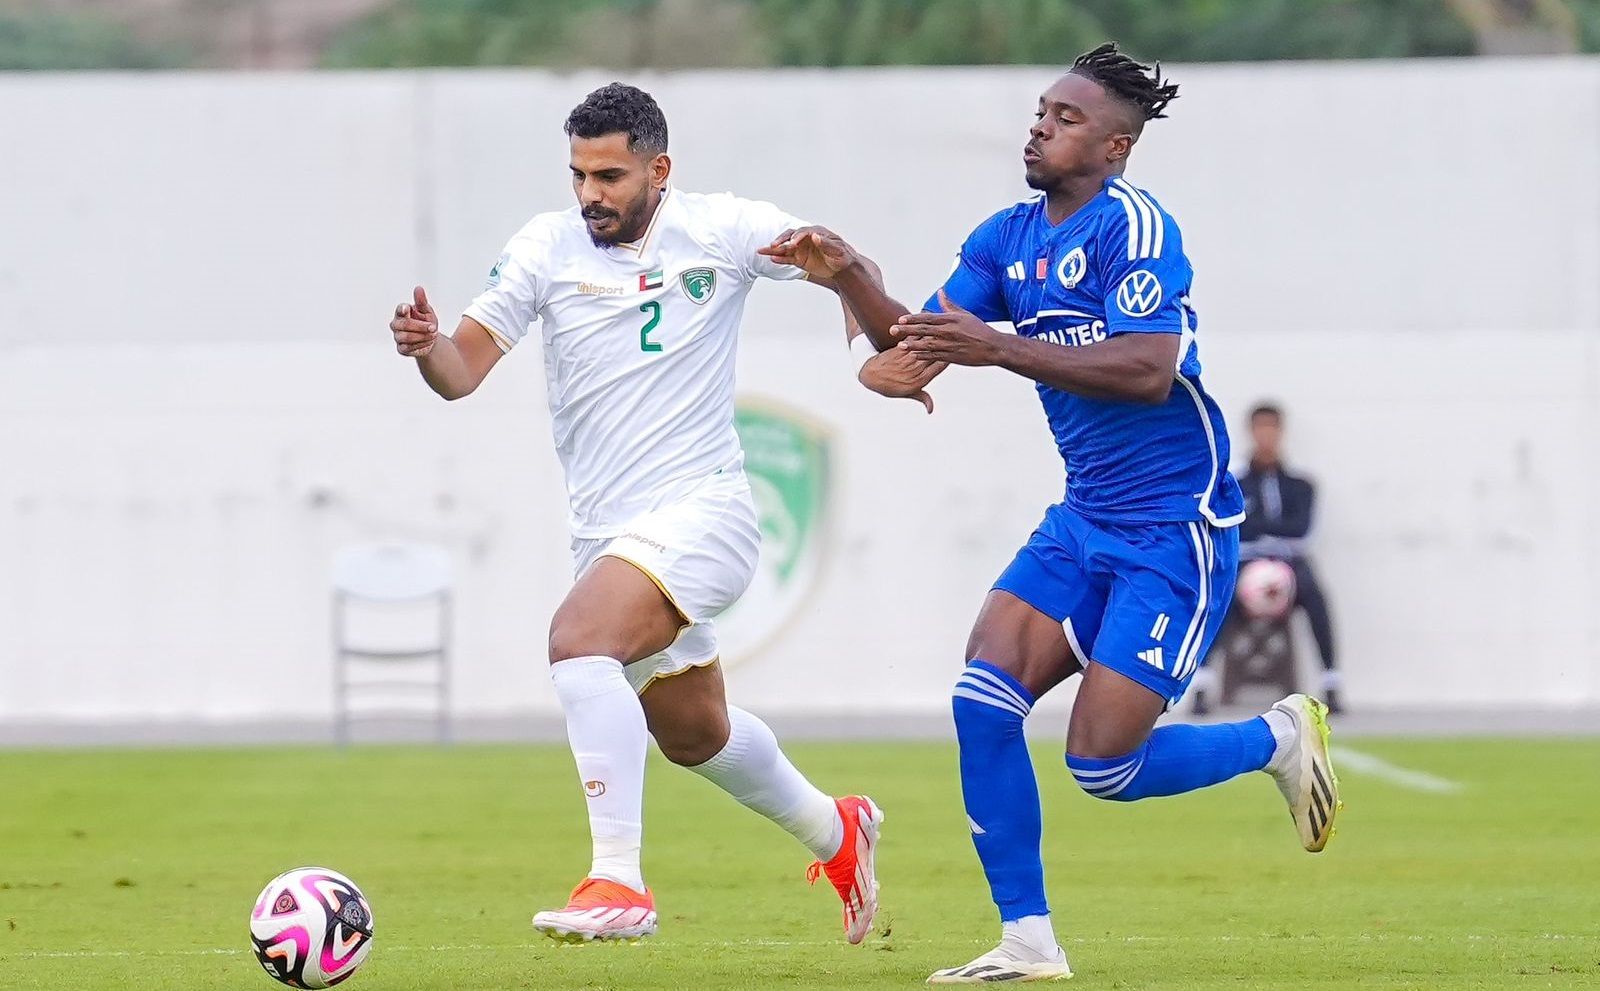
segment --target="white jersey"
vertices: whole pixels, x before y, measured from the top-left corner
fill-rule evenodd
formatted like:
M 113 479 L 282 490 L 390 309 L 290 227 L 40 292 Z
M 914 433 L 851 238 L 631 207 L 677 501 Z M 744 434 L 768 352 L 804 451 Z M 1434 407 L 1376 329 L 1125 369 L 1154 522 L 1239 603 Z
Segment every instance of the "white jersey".
M 507 245 L 484 291 L 464 312 L 486 328 L 507 352 L 540 320 L 555 445 L 565 473 L 573 535 L 582 539 L 618 536 L 630 520 L 683 496 L 709 475 L 743 472 L 743 452 L 734 429 L 734 380 L 738 330 L 748 290 L 757 278 L 797 279 L 803 270 L 775 264 L 755 252 L 787 228 L 805 224 L 770 204 L 722 194 L 704 195 L 667 189 L 643 237 L 635 245 L 595 246 L 578 208 L 535 216 Z

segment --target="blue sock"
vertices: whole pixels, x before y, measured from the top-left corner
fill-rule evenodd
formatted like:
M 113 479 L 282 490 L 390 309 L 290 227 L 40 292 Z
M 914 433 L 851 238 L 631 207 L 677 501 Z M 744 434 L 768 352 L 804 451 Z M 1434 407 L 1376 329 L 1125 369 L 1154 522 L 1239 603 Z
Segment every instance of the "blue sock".
M 960 769 L 965 807 L 973 840 L 1003 922 L 1048 913 L 1040 848 L 1042 825 L 1038 787 L 1023 733 L 1023 722 L 1034 702 L 1032 695 L 1013 677 L 983 660 L 972 660 L 954 686 L 952 705 L 960 751 Z
M 1264 769 L 1275 751 L 1276 741 L 1265 719 L 1258 717 L 1243 722 L 1205 725 L 1174 724 L 1154 729 L 1142 749 L 1114 758 L 1089 758 L 1066 754 L 1066 763 L 1082 789 L 1094 797 L 1118 801 L 1133 801 L 1149 797 L 1175 795 L 1220 783 L 1246 772 Z

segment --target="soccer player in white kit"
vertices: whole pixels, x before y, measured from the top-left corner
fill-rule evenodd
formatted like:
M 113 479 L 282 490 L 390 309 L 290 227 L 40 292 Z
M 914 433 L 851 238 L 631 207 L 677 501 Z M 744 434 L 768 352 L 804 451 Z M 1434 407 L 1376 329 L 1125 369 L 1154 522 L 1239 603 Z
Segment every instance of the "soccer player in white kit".
M 565 121 L 576 208 L 536 216 L 512 238 L 452 336 L 439 335 L 438 319 L 422 288 L 396 310 L 391 329 L 400 354 L 414 357 L 427 384 L 447 400 L 470 395 L 496 363 L 539 323 L 556 447 L 566 475 L 577 582 L 551 621 L 548 658 L 588 808 L 593 845 L 592 867 L 562 908 L 537 913 L 533 927 L 562 941 L 636 939 L 657 931 L 655 903 L 640 868 L 643 774 L 649 733 L 668 759 L 701 775 L 790 833 L 817 857 L 809 877 L 825 873 L 842 899 L 846 939 L 858 944 L 871 929 L 879 894 L 873 861 L 883 813 L 865 796 L 830 798 L 811 784 L 787 759 L 765 722 L 726 702 L 712 619 L 744 593 L 756 566 L 760 531 L 733 419 L 736 343 L 746 295 L 757 278 L 803 279 L 801 269 L 773 263 L 755 250 L 803 222 L 766 203 L 671 188 L 666 121 L 654 99 L 637 88 L 614 82 L 590 94 Z

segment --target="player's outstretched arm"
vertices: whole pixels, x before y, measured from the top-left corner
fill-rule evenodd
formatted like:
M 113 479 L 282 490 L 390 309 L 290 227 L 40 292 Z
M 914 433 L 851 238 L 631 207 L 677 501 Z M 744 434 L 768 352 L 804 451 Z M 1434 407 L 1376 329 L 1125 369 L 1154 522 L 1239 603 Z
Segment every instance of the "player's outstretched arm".
M 861 362 L 857 379 L 868 389 L 886 397 L 912 399 L 923 404 L 929 413 L 933 413 L 933 399 L 926 391 L 926 386 L 948 367 L 945 363 L 924 361 L 899 348 L 878 352 L 864 332 L 848 302 L 841 299 L 848 348 Z M 881 285 L 881 271 L 874 262 L 863 257 L 863 261 L 873 278 Z
M 1002 367 L 1047 386 L 1089 398 L 1154 405 L 1165 403 L 1173 387 L 1181 336 L 1175 333 L 1126 333 L 1084 347 L 1070 348 L 1035 338 L 1013 337 Z
M 954 303 L 941 291 L 939 297 L 945 312 L 908 314 L 900 318 L 896 331 L 902 349 L 924 360 L 966 365 L 1002 367 L 1046 386 L 1089 398 L 1156 405 L 1166 400 L 1173 385 L 1181 336 L 1175 333 L 1124 333 L 1087 346 L 1067 347 L 1045 340 L 1001 333 Z
M 861 361 L 857 379 L 869 390 L 890 398 L 908 398 L 922 403 L 929 413 L 933 412 L 933 400 L 925 388 L 948 367 L 946 363 L 925 361 L 897 347 L 879 352 L 860 324 L 849 302 L 841 296 L 848 349 Z M 869 258 L 860 255 L 862 264 L 875 283 L 882 288 L 882 270 Z
M 782 232 L 769 246 L 758 249 L 759 253 L 778 262 L 804 269 L 811 281 L 835 290 L 852 310 L 862 330 L 878 351 L 890 350 L 896 343 L 891 331 L 899 317 L 909 312 L 904 305 L 886 294 L 877 265 L 862 255 L 835 233 L 823 227 L 811 226 Z
M 413 302 L 397 305 L 390 327 L 398 352 L 402 355 L 415 358 L 420 372 L 431 389 L 447 400 L 458 399 L 473 393 L 503 353 L 485 327 L 469 317 L 463 317 L 453 337 L 440 335 L 437 315 L 428 300 L 424 289 L 419 286 L 414 289 Z

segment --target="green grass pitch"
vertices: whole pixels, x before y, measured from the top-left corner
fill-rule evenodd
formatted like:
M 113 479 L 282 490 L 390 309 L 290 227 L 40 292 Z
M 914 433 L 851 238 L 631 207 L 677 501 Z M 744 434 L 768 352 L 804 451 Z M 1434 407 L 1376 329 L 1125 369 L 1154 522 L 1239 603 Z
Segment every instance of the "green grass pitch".
M 0 989 L 271 989 L 247 950 L 246 917 L 260 886 L 282 869 L 317 863 L 351 874 L 373 902 L 378 936 L 371 960 L 345 987 L 356 989 L 590 989 L 915 988 L 932 969 L 959 964 L 987 947 L 997 930 L 960 809 L 951 744 L 794 745 L 791 755 L 825 789 L 868 791 L 886 810 L 881 931 L 858 948 L 843 944 L 833 892 L 803 883 L 807 855 L 788 838 L 693 775 L 656 760 L 649 771 L 644 864 L 661 912 L 661 935 L 640 945 L 564 947 L 534 936 L 527 923 L 534 910 L 561 902 L 588 863 L 582 799 L 569 756 L 557 747 L 270 749 L 0 753 Z M 1600 988 L 1600 741 L 1363 741 L 1360 750 L 1462 784 L 1456 793 L 1423 792 L 1345 769 L 1346 814 L 1327 853 L 1303 854 L 1272 782 L 1259 774 L 1195 795 L 1121 806 L 1078 794 L 1053 747 L 1035 751 L 1046 805 L 1046 866 L 1057 923 L 1077 974 L 1073 987 L 1129 989 L 1487 989 Z

